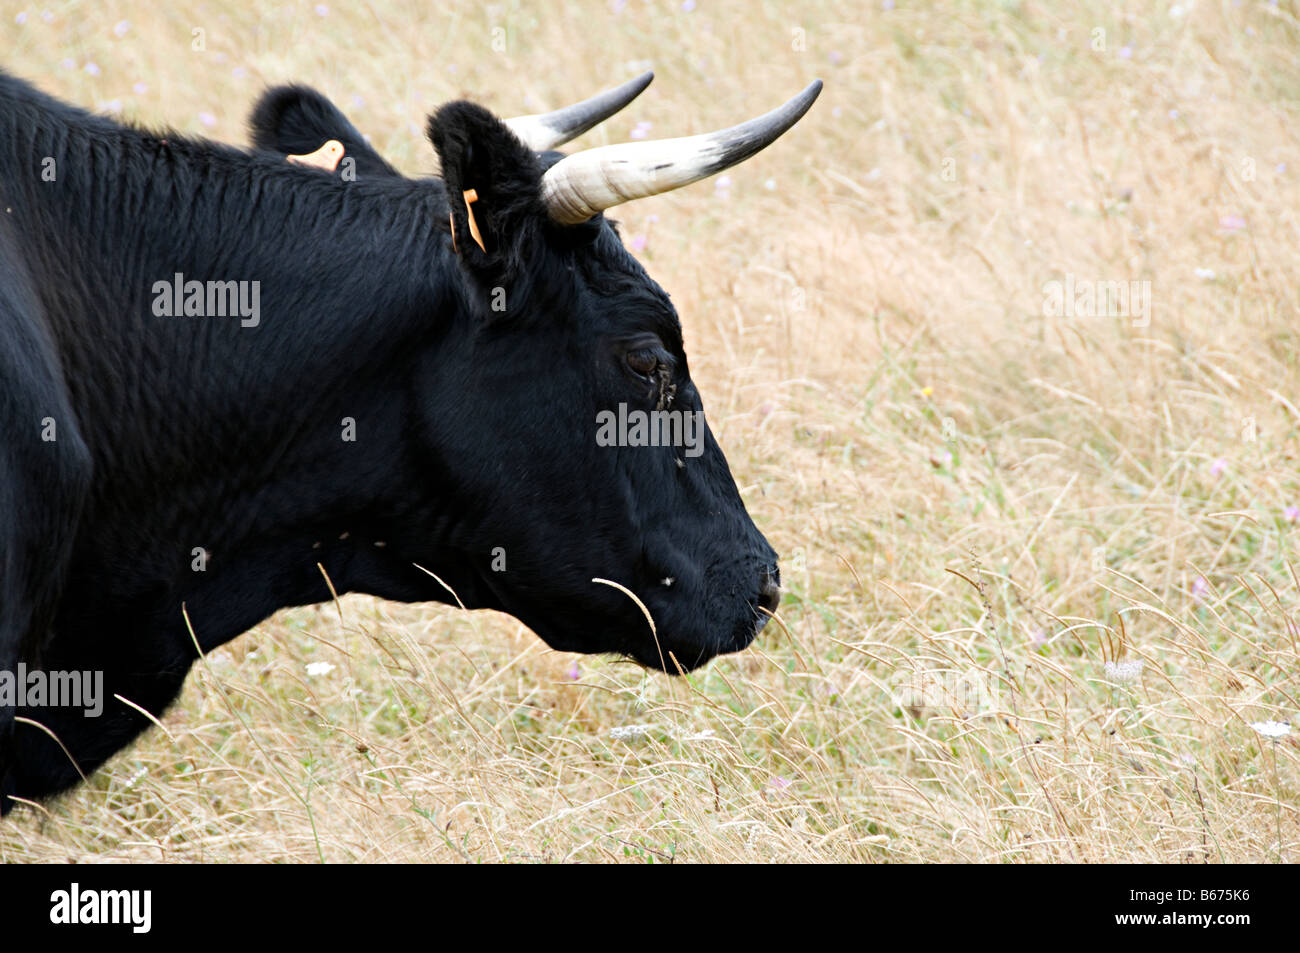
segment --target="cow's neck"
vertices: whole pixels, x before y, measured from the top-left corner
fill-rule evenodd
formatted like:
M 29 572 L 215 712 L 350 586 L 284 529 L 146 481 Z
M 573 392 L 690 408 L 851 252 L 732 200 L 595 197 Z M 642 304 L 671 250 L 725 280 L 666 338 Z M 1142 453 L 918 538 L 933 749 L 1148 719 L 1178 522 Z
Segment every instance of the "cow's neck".
M 444 598 L 446 593 L 412 567 L 389 556 L 388 527 L 401 531 L 389 502 L 411 497 L 415 470 L 407 448 L 414 367 L 460 319 L 453 260 L 446 250 L 445 203 L 438 183 L 391 180 L 345 183 L 259 155 L 129 130 L 33 93 L 25 108 L 37 111 L 36 132 L 10 142 L 0 160 L 4 199 L 19 217 L 51 334 L 57 339 L 78 427 L 95 457 L 95 478 L 69 586 L 88 612 L 173 612 L 179 599 L 210 619 L 213 631 L 234 634 L 258 620 L 220 618 L 225 598 L 262 615 L 286 603 L 321 601 L 335 588 L 360 588 L 397 598 Z M 43 151 L 51 152 L 56 177 L 44 183 L 35 175 Z M 204 314 L 185 314 L 194 297 L 200 282 Z M 229 308 L 231 281 L 243 307 Z M 12 80 L 4 76 L 0 95 L 13 95 Z M 131 575 L 103 576 L 104 565 Z M 261 600 L 249 591 L 271 586 Z

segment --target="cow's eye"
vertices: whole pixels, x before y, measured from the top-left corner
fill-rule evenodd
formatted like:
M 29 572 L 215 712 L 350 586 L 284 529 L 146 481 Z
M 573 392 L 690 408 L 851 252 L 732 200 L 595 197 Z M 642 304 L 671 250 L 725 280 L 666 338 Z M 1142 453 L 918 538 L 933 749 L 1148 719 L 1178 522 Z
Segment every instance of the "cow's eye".
M 653 376 L 659 365 L 659 358 L 652 349 L 637 349 L 627 353 L 626 362 L 631 370 L 640 375 L 647 377 Z

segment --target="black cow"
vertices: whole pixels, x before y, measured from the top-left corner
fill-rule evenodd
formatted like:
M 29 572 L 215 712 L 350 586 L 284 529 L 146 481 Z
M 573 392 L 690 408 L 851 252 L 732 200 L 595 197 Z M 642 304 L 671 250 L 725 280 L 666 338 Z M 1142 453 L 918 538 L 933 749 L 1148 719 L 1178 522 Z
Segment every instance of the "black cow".
M 779 601 L 776 555 L 747 515 L 721 451 L 706 428 L 670 299 L 626 251 L 601 209 L 710 175 L 770 144 L 810 107 L 820 83 L 768 116 L 715 135 L 608 147 L 563 157 L 547 150 L 583 123 L 535 116 L 511 126 L 467 101 L 442 106 L 427 125 L 444 178 L 415 181 L 398 176 L 376 154 L 352 181 L 269 154 L 132 128 L 74 109 L 0 72 L 0 810 L 68 788 L 131 740 L 175 699 L 193 661 L 281 608 L 356 590 L 399 601 L 438 601 L 510 612 L 558 650 L 624 654 L 660 670 L 685 670 L 750 643 Z M 64 699 L 12 694 L 20 673 L 102 672 L 103 713 L 93 718 Z M 668 445 L 639 446 L 633 430 L 607 431 L 613 414 L 681 422 Z

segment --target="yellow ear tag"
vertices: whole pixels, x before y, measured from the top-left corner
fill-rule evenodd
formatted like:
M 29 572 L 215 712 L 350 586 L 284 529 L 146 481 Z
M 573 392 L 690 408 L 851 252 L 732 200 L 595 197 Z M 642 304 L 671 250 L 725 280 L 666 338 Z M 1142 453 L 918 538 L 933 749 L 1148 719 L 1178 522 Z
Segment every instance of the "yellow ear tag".
M 297 164 L 316 167 L 329 172 L 334 172 L 344 153 L 344 147 L 337 139 L 327 140 L 318 150 L 306 155 L 287 155 L 287 161 Z
M 478 200 L 477 192 L 474 189 L 464 190 L 463 196 L 466 204 L 466 212 L 471 235 L 474 240 L 481 250 L 486 251 L 479 229 L 476 222 L 472 208 L 472 204 Z

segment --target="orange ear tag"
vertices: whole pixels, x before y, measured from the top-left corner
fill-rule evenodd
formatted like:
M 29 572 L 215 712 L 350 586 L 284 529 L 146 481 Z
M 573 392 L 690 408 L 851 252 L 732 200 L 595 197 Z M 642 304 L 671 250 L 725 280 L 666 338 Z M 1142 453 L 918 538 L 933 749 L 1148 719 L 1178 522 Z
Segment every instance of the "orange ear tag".
M 334 172 L 344 153 L 344 147 L 337 139 L 327 140 L 318 150 L 306 155 L 287 155 L 287 161 L 302 165 L 311 166 L 330 172 Z
M 481 250 L 486 251 L 479 229 L 476 222 L 472 208 L 472 204 L 478 200 L 477 192 L 474 189 L 464 190 L 463 196 L 466 204 L 466 212 L 471 235 L 474 240 Z

